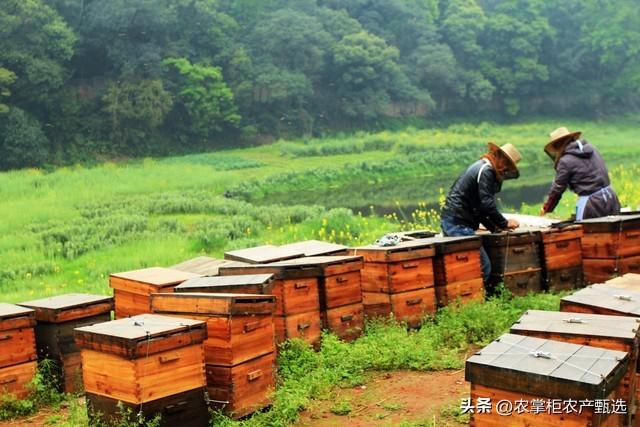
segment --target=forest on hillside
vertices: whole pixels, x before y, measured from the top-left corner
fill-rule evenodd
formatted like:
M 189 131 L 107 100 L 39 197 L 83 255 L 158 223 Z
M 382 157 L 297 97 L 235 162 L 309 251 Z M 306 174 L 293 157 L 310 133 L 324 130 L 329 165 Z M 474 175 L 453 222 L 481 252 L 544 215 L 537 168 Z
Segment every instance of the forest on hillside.
M 530 115 L 604 116 L 638 111 L 640 104 L 640 10 L 634 0 L 85 0 L 0 0 L 0 169 L 112 158 L 192 152 L 259 142 L 286 136 L 315 135 L 342 130 L 374 128 L 389 119 L 477 117 L 519 117 Z

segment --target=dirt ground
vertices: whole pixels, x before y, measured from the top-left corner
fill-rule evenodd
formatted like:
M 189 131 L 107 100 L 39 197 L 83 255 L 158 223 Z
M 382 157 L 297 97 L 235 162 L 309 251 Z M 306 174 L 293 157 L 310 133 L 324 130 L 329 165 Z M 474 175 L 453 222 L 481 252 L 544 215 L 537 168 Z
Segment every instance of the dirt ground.
M 317 402 L 313 407 L 303 413 L 296 427 L 327 427 L 346 426 L 355 427 L 413 425 L 460 425 L 450 413 L 452 409 L 459 407 L 461 398 L 469 394 L 469 384 L 464 381 L 464 370 L 460 371 L 428 372 L 400 371 L 376 374 L 364 386 L 337 390 L 330 400 Z

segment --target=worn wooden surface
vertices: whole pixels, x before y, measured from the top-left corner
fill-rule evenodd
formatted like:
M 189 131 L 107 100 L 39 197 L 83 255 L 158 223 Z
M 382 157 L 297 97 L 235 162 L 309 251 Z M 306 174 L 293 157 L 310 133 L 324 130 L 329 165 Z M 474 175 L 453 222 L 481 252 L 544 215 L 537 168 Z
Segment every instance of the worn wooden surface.
M 17 329 L 3 330 L 0 331 L 0 368 L 26 363 L 37 359 L 35 340 L 35 335 L 33 327 L 26 327 Z
M 354 271 L 323 277 L 319 281 L 320 310 L 326 310 L 352 304 L 361 303 L 362 297 L 361 270 Z
M 302 257 L 304 256 L 304 252 L 300 250 L 283 248 L 271 245 L 265 245 L 261 246 L 225 252 L 224 257 L 227 260 L 238 261 L 253 264 L 261 264 L 294 258 Z
M 151 401 L 205 386 L 203 345 L 200 343 L 170 350 L 135 359 L 128 359 L 112 354 L 86 349 L 82 349 L 82 358 L 84 387 L 87 392 L 120 400 L 127 403 L 138 404 Z
M 624 352 L 511 334 L 505 334 L 468 359 L 466 363 L 465 378 L 471 383 L 488 387 L 498 387 L 503 390 L 550 398 L 569 399 L 604 399 L 617 388 L 621 379 L 627 371 L 629 360 L 628 354 Z M 537 357 L 531 352 L 542 352 L 547 357 Z
M 158 267 L 153 267 L 149 268 L 141 269 L 126 272 L 114 273 L 110 275 L 110 282 L 129 284 L 132 286 L 136 283 L 153 286 L 157 288 L 166 287 L 173 287 L 191 278 L 201 277 L 203 275 L 168 268 Z M 125 286 L 124 291 L 129 289 Z
M 588 283 L 602 283 L 621 275 L 632 273 L 638 274 L 640 271 L 640 255 L 631 257 L 615 259 L 584 259 L 584 272 L 585 278 Z
M 600 314 L 624 315 L 636 317 L 640 317 L 640 292 L 631 291 L 604 284 L 595 284 L 580 290 L 571 295 L 566 296 L 561 299 L 561 311 Z
M 483 301 L 485 297 L 484 292 L 485 292 L 483 280 L 480 276 L 480 278 L 452 282 L 442 286 L 437 285 L 434 287 L 438 306 L 443 307 L 456 302 L 463 304 L 474 301 Z
M 316 346 L 320 343 L 321 327 L 321 318 L 319 309 L 318 310 L 285 316 L 274 316 L 275 335 L 277 344 L 284 342 L 286 339 L 297 338 L 301 338 L 312 345 Z
M 551 270 L 563 269 L 573 267 L 582 267 L 582 249 L 580 237 L 570 238 L 570 235 L 581 234 L 580 230 L 577 231 L 571 231 L 567 232 L 568 236 L 562 236 L 562 232 L 556 233 L 559 235 L 549 234 L 543 234 L 543 248 L 542 255 L 544 269 Z M 548 236 L 551 241 L 544 241 L 545 236 Z
M 571 267 L 562 269 L 547 271 L 544 272 L 546 285 L 547 289 L 557 291 L 563 291 L 582 288 L 584 285 L 583 271 L 582 267 Z
M 86 318 L 82 318 L 60 323 L 38 322 L 35 329 L 37 353 L 40 359 L 61 359 L 62 355 L 80 352 L 74 340 L 74 329 L 80 327 L 87 326 L 110 321 L 110 313 L 107 312 Z
M 306 241 L 298 242 L 280 246 L 281 249 L 295 251 L 299 251 L 303 253 L 305 257 L 310 257 L 328 255 L 346 255 L 347 251 L 347 246 L 333 243 L 316 240 L 308 240 Z
M 0 331 L 9 330 L 32 327 L 35 326 L 35 310 L 17 305 L 6 303 L 0 303 Z
M 491 285 L 495 285 L 499 283 L 504 283 L 504 286 L 515 295 L 525 295 L 531 292 L 536 293 L 542 291 L 542 270 L 539 268 L 535 269 L 529 269 L 521 271 L 516 271 L 503 275 L 491 273 L 489 282 Z
M 103 425 L 100 423 L 107 423 L 107 425 L 135 425 L 139 421 L 137 417 L 140 412 L 146 421 L 152 421 L 156 416 L 160 416 L 159 427 L 207 427 L 209 423 L 209 414 L 205 398 L 206 388 L 202 387 L 195 389 L 147 402 L 142 405 L 138 405 L 119 401 L 115 399 L 92 393 L 86 393 L 86 399 L 90 425 Z M 125 412 L 129 412 L 129 418 L 124 418 L 120 405 L 124 408 Z
M 238 418 L 245 416 L 268 406 L 271 401 L 271 395 L 275 388 L 275 377 L 274 373 L 275 353 L 271 353 L 232 367 L 223 367 L 212 365 L 206 365 L 207 388 L 211 406 L 215 408 L 222 409 L 231 416 Z
M 89 349 L 133 359 L 190 345 L 201 343 L 207 338 L 206 325 L 205 321 L 148 314 L 131 317 L 74 329 L 76 344 L 82 349 Z
M 218 275 L 219 267 L 233 263 L 235 262 L 233 261 L 217 259 L 205 256 L 200 256 L 169 267 L 171 269 L 192 273 L 204 276 L 214 276 Z
M 366 263 L 375 262 L 384 263 L 408 261 L 425 258 L 432 258 L 435 254 L 435 245 L 431 242 L 421 239 L 416 240 L 401 242 L 394 246 L 384 246 L 370 245 L 350 249 L 349 252 L 352 255 L 361 255 Z
M 605 282 L 608 285 L 621 288 L 640 292 L 640 274 L 628 273 Z
M 424 240 L 424 241 L 431 242 L 435 245 L 436 252 L 436 256 L 442 256 L 453 253 L 463 252 L 477 250 L 481 247 L 481 240 L 479 236 L 442 237 L 441 235 L 437 237 L 432 237 Z
M 61 323 L 94 316 L 110 312 L 113 308 L 114 304 L 112 297 L 101 295 L 79 294 L 66 294 L 52 297 L 29 301 L 20 303 L 20 305 L 35 310 L 35 317 L 38 322 L 42 322 Z
M 32 361 L 6 367 L 0 368 L 0 396 L 11 394 L 20 399 L 24 399 L 29 395 L 30 391 L 29 385 L 35 376 L 37 368 L 37 361 Z
M 322 312 L 322 328 L 330 331 L 334 333 L 341 339 L 348 342 L 352 341 L 359 337 L 364 329 L 364 310 L 362 302 L 329 309 Z
M 381 293 L 363 292 L 363 300 L 365 315 L 370 318 L 381 317 L 387 317 L 392 314 L 397 320 L 406 322 L 411 327 L 416 327 L 420 326 L 424 317 L 435 313 L 436 309 L 435 288 L 428 288 L 393 294 Z
M 364 267 L 361 272 L 362 284 L 362 288 L 363 292 L 373 292 L 394 293 L 426 288 L 434 286 L 435 282 L 433 263 L 433 257 L 426 258 L 417 258 L 411 260 L 385 263 L 377 262 L 365 262 Z
M 616 215 L 604 217 L 583 220 L 578 222 L 583 228 L 585 234 L 600 232 L 610 232 L 622 230 L 633 230 L 640 229 L 640 215 L 636 214 L 632 214 L 628 215 Z
M 225 315 L 273 314 L 275 303 L 275 297 L 271 295 L 247 294 L 215 293 L 160 293 L 151 295 L 152 301 L 152 309 L 154 313 L 189 314 Z
M 599 233 L 593 233 L 585 234 L 582 241 L 583 258 L 614 259 L 620 257 L 630 257 L 640 255 L 640 229 L 617 232 Z
M 204 277 L 187 280 L 174 288 L 174 292 L 200 292 L 223 293 L 263 294 L 271 294 L 274 278 L 274 276 L 271 272 L 266 274 L 253 274 L 226 276 Z
M 443 286 L 449 283 L 464 281 L 481 278 L 482 274 L 480 257 L 480 253 L 479 249 L 462 251 L 450 253 L 442 256 L 437 255 L 434 259 L 435 286 Z

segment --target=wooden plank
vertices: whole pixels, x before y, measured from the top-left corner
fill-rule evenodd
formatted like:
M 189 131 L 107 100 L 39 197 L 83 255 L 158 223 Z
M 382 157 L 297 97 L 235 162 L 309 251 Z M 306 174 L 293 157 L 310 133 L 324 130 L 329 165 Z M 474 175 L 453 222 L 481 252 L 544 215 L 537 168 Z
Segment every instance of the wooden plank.
M 37 321 L 41 321 L 55 323 L 65 322 L 97 315 L 110 312 L 114 305 L 112 297 L 101 295 L 79 294 L 66 294 L 47 298 L 20 303 L 20 305 L 35 310 L 35 316 Z
M 428 288 L 393 294 L 391 294 L 391 308 L 395 318 L 402 322 L 406 322 L 408 326 L 413 328 L 421 326 L 423 320 L 426 316 L 435 314 L 436 310 L 435 288 Z
M 217 276 L 220 267 L 234 262 L 232 261 L 222 260 L 204 256 L 200 256 L 169 267 L 171 269 L 192 273 L 204 276 Z
M 157 313 L 186 314 L 228 315 L 273 314 L 275 303 L 275 297 L 271 295 L 236 294 L 218 293 L 160 293 L 158 294 L 152 294 L 152 310 Z
M 307 240 L 305 241 L 282 245 L 279 247 L 282 249 L 302 252 L 305 257 L 310 257 L 326 255 L 341 255 L 346 254 L 348 246 L 316 240 Z
M 0 345 L 3 349 L 0 353 L 0 368 L 26 363 L 37 359 L 35 341 L 35 333 L 32 327 L 17 329 L 0 331 Z
M 28 317 L 35 318 L 35 311 L 32 309 L 13 304 L 5 303 L 0 302 L 0 330 L 3 330 L 2 327 L 4 321 L 10 319 L 17 318 Z M 14 330 L 14 327 L 9 328 Z
M 322 325 L 323 329 L 331 331 L 341 339 L 348 342 L 355 340 L 361 335 L 364 328 L 364 312 L 363 305 L 361 302 L 340 307 L 332 308 L 322 312 Z
M 79 350 L 78 352 L 62 355 L 60 362 L 59 360 L 61 370 L 60 375 L 61 381 L 60 385 L 63 392 L 68 393 L 79 393 L 84 391 L 83 382 L 83 375 L 81 354 Z
M 393 293 L 397 293 L 426 288 L 433 287 L 435 283 L 433 264 L 433 258 L 425 258 L 399 262 L 393 262 L 389 264 L 389 292 Z
M 214 408 L 221 409 L 234 418 L 240 418 L 264 408 L 271 403 L 271 395 L 275 388 L 275 376 L 274 372 L 275 354 L 272 353 L 233 367 L 223 367 L 212 365 L 206 365 L 207 386 L 209 397 Z
M 390 277 L 388 264 L 384 263 L 365 262 L 361 273 L 361 286 L 363 292 L 384 292 L 388 293 L 390 288 Z
M 585 234 L 601 232 L 612 232 L 622 230 L 634 230 L 640 228 L 640 215 L 635 214 L 631 215 L 615 215 L 584 220 L 578 222 L 583 228 Z
M 479 249 L 469 250 L 449 253 L 441 256 L 437 255 L 434 259 L 435 286 L 444 286 L 451 283 L 467 281 L 477 279 L 482 277 L 481 263 L 480 258 L 480 253 Z
M 640 256 L 633 256 L 633 257 L 614 259 L 584 259 L 584 269 L 585 279 L 590 283 L 602 283 L 612 279 L 619 275 L 622 275 L 632 273 L 636 274 L 640 272 Z
M 550 243 L 545 243 L 543 247 L 543 255 L 544 267 L 549 270 L 555 270 L 563 268 L 576 267 L 582 266 L 582 249 L 580 239 L 575 239 L 571 240 L 563 240 Z
M 503 276 L 491 273 L 489 283 L 495 285 L 502 282 L 507 289 L 515 295 L 525 295 L 532 292 L 536 293 L 542 291 L 542 272 L 540 268 L 508 273 Z
M 253 264 L 263 264 L 287 259 L 303 257 L 304 253 L 299 250 L 293 250 L 270 245 L 264 245 L 255 247 L 225 252 L 223 257 L 227 260 L 238 261 Z
M 461 236 L 457 237 L 433 237 L 426 240 L 434 243 L 436 250 L 436 256 L 442 256 L 453 253 L 477 250 L 481 247 L 481 240 L 479 236 Z
M 549 271 L 544 272 L 546 287 L 550 290 L 559 291 L 563 291 L 582 288 L 584 284 L 582 267 L 570 267 L 572 268 L 567 268 Z
M 152 267 L 150 268 L 140 269 L 126 272 L 114 273 L 110 275 L 110 279 L 122 279 L 122 281 L 131 282 L 135 282 L 149 285 L 157 287 L 175 286 L 189 279 L 202 276 L 201 275 L 168 268 L 158 267 Z
M 352 304 L 361 303 L 362 299 L 361 272 L 356 271 L 328 276 L 319 281 L 320 305 L 320 309 L 323 310 L 339 307 Z
M 625 290 L 602 284 L 597 284 L 589 286 L 561 299 L 561 311 L 566 311 L 598 314 L 625 315 L 635 317 L 640 317 L 640 292 Z
M 438 306 L 443 307 L 453 303 L 457 301 L 462 304 L 474 301 L 484 301 L 484 286 L 482 277 L 477 279 L 465 280 L 464 281 L 452 282 L 442 286 L 434 286 Z
M 36 374 L 37 368 L 37 362 L 33 361 L 1 368 L 0 369 L 0 396 L 12 395 L 19 399 L 24 399 L 29 395 L 31 390 L 29 386 Z
M 401 242 L 394 246 L 384 247 L 373 245 L 349 249 L 349 253 L 354 256 L 358 255 L 363 257 L 365 263 L 370 262 L 381 262 L 383 263 L 409 261 L 417 259 L 434 257 L 435 253 L 435 246 L 431 243 L 420 240 Z

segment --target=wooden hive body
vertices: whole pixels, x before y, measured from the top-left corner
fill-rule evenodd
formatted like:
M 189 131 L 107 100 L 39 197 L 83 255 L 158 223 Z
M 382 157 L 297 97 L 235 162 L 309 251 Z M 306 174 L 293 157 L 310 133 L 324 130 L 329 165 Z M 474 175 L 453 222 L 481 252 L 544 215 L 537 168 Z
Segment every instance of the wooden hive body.
M 155 294 L 152 298 L 153 309 L 158 313 L 182 316 L 207 321 L 208 338 L 204 341 L 207 385 L 212 406 L 221 409 L 234 416 L 244 416 L 263 408 L 270 403 L 269 395 L 275 386 L 273 365 L 275 361 L 275 350 L 273 312 L 275 297 L 271 295 L 192 293 L 176 293 L 172 294 Z
M 160 411 L 164 417 L 162 425 L 173 425 L 174 416 L 197 420 L 206 419 L 207 408 L 204 396 L 205 381 L 203 341 L 207 338 L 206 322 L 183 318 L 145 314 L 75 329 L 76 344 L 81 348 L 84 386 L 87 394 L 88 407 L 112 409 L 101 415 L 103 420 L 117 418 L 118 414 L 111 412 L 119 400 L 131 408 L 141 408 L 145 416 L 152 417 Z M 202 423 L 186 425 L 207 425 Z M 172 404 L 174 409 L 168 410 Z
M 581 221 L 584 233 L 582 240 L 582 246 L 584 261 L 584 270 L 585 280 L 589 283 L 600 283 L 620 275 L 628 273 L 640 273 L 640 215 L 619 215 Z
M 265 295 L 273 293 L 274 276 L 271 272 L 264 274 L 247 274 L 231 276 L 222 276 L 204 277 L 187 280 L 174 288 L 174 293 L 192 292 L 201 293 L 228 293 L 251 294 L 261 294 Z
M 201 275 L 178 270 L 170 269 L 159 267 L 151 267 L 151 268 L 111 274 L 109 280 L 110 287 L 114 289 L 115 307 L 115 317 L 118 319 L 146 313 L 151 313 L 151 306 L 150 295 L 153 293 L 166 292 L 173 292 L 173 288 L 183 282 L 189 279 L 200 277 Z
M 484 301 L 484 288 L 480 258 L 480 251 L 481 243 L 478 237 L 471 236 L 469 237 L 435 237 L 429 240 L 434 242 L 436 249 L 436 254 L 434 258 L 435 290 L 438 306 L 445 306 L 458 300 L 462 303 L 470 301 Z
M 21 305 L 34 309 L 37 322 L 35 330 L 38 355 L 39 359 L 50 359 L 53 363 L 53 369 L 58 379 L 58 386 L 61 391 L 70 392 L 76 392 L 82 390 L 82 372 L 80 350 L 74 343 L 74 328 L 104 322 L 111 320 L 111 312 L 114 305 L 113 298 L 101 295 L 75 294 L 66 294 L 22 303 Z
M 629 408 L 636 408 L 636 395 L 638 352 L 640 319 L 631 317 L 601 315 L 593 314 L 574 314 L 563 312 L 557 312 L 529 310 L 511 327 L 511 333 L 552 340 L 603 348 L 625 352 L 629 354 L 629 362 L 627 370 L 620 384 L 618 396 L 626 401 Z M 633 412 L 630 410 L 626 419 L 625 425 L 631 425 Z
M 165 315 L 173 315 L 201 320 L 207 322 L 208 336 L 204 343 L 205 353 L 205 360 L 207 364 L 226 366 L 233 366 L 275 351 L 273 316 L 273 311 L 275 298 L 270 295 L 192 293 L 191 293 L 175 293 L 171 294 L 153 294 L 152 299 L 152 307 L 155 313 Z
M 301 338 L 313 345 L 319 345 L 321 327 L 320 322 L 320 306 L 318 289 L 321 270 L 318 265 L 293 263 L 284 265 L 264 264 L 227 266 L 220 268 L 220 274 L 224 276 L 273 274 L 273 282 L 270 293 L 275 296 L 274 322 L 276 338 L 276 342 L 280 343 L 291 338 Z M 236 292 L 244 292 L 244 290 L 237 290 Z
M 615 400 L 620 381 L 626 373 L 629 362 L 628 355 L 624 352 L 518 335 L 505 334 L 471 357 L 466 362 L 465 377 L 471 384 L 471 400 L 476 403 L 481 398 L 490 398 L 494 405 L 501 400 L 515 402 L 520 399 L 531 402 L 535 399 L 544 401 L 557 400 L 565 401 L 596 400 Z M 515 412 L 509 417 L 500 416 L 494 409 L 491 413 L 473 413 L 471 421 L 471 426 L 496 426 L 501 425 L 534 426 L 561 426 L 565 425 L 591 427 L 620 425 L 623 416 L 616 414 L 600 414 L 591 407 L 580 412 L 562 413 L 535 413 L 531 411 Z
M 277 266 L 291 268 L 298 266 L 303 266 L 316 269 L 318 274 L 318 288 L 320 316 L 322 320 L 321 327 L 333 332 L 341 338 L 350 341 L 359 336 L 364 327 L 361 280 L 361 271 L 363 267 L 362 256 L 314 256 L 271 263 L 270 266 Z
M 365 261 L 361 272 L 364 312 L 367 317 L 387 317 L 393 314 L 396 319 L 407 322 L 411 327 L 418 326 L 421 322 L 423 317 L 436 312 L 435 289 L 434 291 L 435 279 L 433 261 L 435 253 L 435 245 L 427 239 L 419 239 L 401 242 L 394 246 L 385 247 L 373 245 L 350 249 L 351 255 L 361 255 Z
M 495 285 L 499 283 L 504 283 L 505 287 L 517 295 L 524 295 L 530 292 L 538 292 L 542 290 L 542 267 L 540 255 L 540 233 L 530 230 L 523 231 L 505 232 L 493 234 L 482 234 L 482 244 L 491 261 L 491 273 L 490 284 Z
M 28 385 L 32 380 L 36 371 L 36 361 L 37 357 L 34 327 L 36 323 L 34 310 L 7 303 L 0 303 L 0 345 L 2 349 L 0 353 L 0 395 L 11 394 L 21 399 L 26 397 L 29 393 Z
M 562 228 L 547 228 L 541 229 L 542 247 L 542 258 L 544 281 L 546 285 L 547 289 L 562 290 L 581 288 L 583 284 L 582 269 L 583 265 L 581 239 L 583 234 L 582 227 L 574 225 Z

